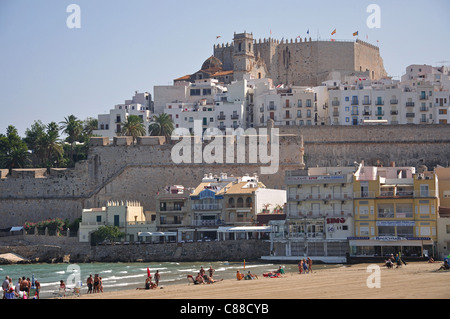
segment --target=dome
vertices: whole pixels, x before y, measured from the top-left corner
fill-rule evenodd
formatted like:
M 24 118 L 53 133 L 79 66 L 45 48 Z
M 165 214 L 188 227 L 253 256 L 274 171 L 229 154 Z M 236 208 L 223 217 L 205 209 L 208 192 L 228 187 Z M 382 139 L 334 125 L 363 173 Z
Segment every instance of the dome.
M 201 70 L 209 72 L 214 72 L 223 71 L 222 62 L 217 58 L 213 56 L 210 56 L 203 64 Z

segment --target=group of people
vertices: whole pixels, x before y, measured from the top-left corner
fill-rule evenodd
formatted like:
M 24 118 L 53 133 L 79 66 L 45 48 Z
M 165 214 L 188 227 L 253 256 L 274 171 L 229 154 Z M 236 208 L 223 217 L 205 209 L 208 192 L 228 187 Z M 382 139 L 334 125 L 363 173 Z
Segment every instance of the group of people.
M 305 258 L 300 260 L 298 264 L 299 273 L 301 274 L 304 273 L 312 273 L 312 261 L 308 256 L 305 260 Z
M 276 278 L 281 277 L 285 274 L 284 268 L 283 270 L 282 266 L 278 266 L 280 267 L 275 271 L 264 273 L 263 274 L 264 277 L 272 278 Z
M 154 278 L 155 282 L 152 282 L 152 276 L 149 274 L 146 279 L 144 288 L 136 288 L 136 290 L 146 290 L 155 289 L 159 288 L 160 274 L 158 270 L 157 270 L 154 276 Z
M 87 283 L 88 290 L 87 292 L 88 294 L 93 293 L 98 293 L 103 292 L 103 286 L 102 277 L 101 277 L 97 274 L 93 275 L 95 276 L 93 278 L 91 273 L 90 275 L 87 279 L 86 283 Z
M 402 259 L 400 255 L 398 254 L 396 254 L 395 258 L 394 256 L 392 253 L 385 261 L 385 266 L 388 268 L 393 269 L 395 265 L 395 268 L 399 268 L 403 265 L 407 266 L 406 265 L 406 262 Z
M 204 269 L 202 265 L 196 277 L 194 277 L 191 275 L 187 275 L 187 278 L 192 280 L 194 284 L 210 284 L 214 283 L 218 281 L 222 281 L 224 279 L 217 280 L 213 278 L 213 277 L 215 270 L 210 266 L 207 273 L 205 269 Z
M 251 280 L 258 279 L 258 276 L 255 274 L 251 273 L 251 271 L 248 271 L 247 274 L 240 273 L 240 272 L 238 269 L 236 275 L 237 280 Z
M 13 281 L 11 277 L 6 276 L 2 284 L 3 294 L 3 299 L 28 299 L 31 297 L 39 300 L 40 285 L 39 281 L 35 280 L 33 282 L 28 278 L 24 276 L 18 278 L 16 285 L 13 285 Z M 33 294 L 33 296 L 30 295 Z

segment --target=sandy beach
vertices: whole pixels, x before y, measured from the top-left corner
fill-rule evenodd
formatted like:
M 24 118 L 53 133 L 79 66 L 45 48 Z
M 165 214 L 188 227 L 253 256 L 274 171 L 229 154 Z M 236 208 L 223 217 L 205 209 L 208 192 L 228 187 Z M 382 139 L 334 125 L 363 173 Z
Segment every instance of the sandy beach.
M 437 271 L 443 262 L 414 262 L 397 269 L 388 269 L 380 265 L 379 271 L 368 270 L 368 266 L 376 264 L 369 264 L 347 265 L 337 268 L 317 270 L 310 274 L 287 273 L 281 278 L 267 278 L 258 273 L 259 279 L 255 280 L 225 280 L 212 284 L 199 285 L 183 284 L 165 286 L 161 289 L 151 290 L 128 290 L 90 294 L 86 294 L 84 290 L 78 299 L 253 299 L 391 299 L 450 299 L 450 271 Z

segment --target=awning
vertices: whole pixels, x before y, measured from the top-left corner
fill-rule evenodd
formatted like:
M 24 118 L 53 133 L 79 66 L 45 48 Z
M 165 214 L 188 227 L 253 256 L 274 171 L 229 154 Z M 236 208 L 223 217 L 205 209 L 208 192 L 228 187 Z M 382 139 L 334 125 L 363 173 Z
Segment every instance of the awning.
M 10 231 L 22 231 L 23 230 L 23 226 L 13 226 L 15 227 L 11 227 Z
M 138 236 L 142 237 L 159 236 L 175 236 L 178 234 L 175 232 L 142 232 L 138 233 Z
M 424 245 L 428 245 L 433 244 L 433 242 L 430 238 L 429 240 L 349 240 L 349 245 L 352 246 L 415 246 L 420 247 Z
M 219 232 L 269 232 L 271 231 L 271 227 L 269 226 L 240 226 L 236 227 L 220 227 L 216 230 Z

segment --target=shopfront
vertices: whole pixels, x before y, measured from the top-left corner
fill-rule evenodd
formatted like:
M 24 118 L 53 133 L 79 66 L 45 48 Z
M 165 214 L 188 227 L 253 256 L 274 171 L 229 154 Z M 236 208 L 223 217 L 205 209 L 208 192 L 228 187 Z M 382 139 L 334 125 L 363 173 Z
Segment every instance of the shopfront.
M 429 237 L 407 237 L 409 238 L 390 236 L 378 236 L 376 237 L 349 237 L 349 248 L 350 256 L 358 257 L 361 256 L 387 256 L 393 254 L 401 253 L 402 256 L 415 257 L 422 257 L 433 256 L 435 252 L 433 240 Z

